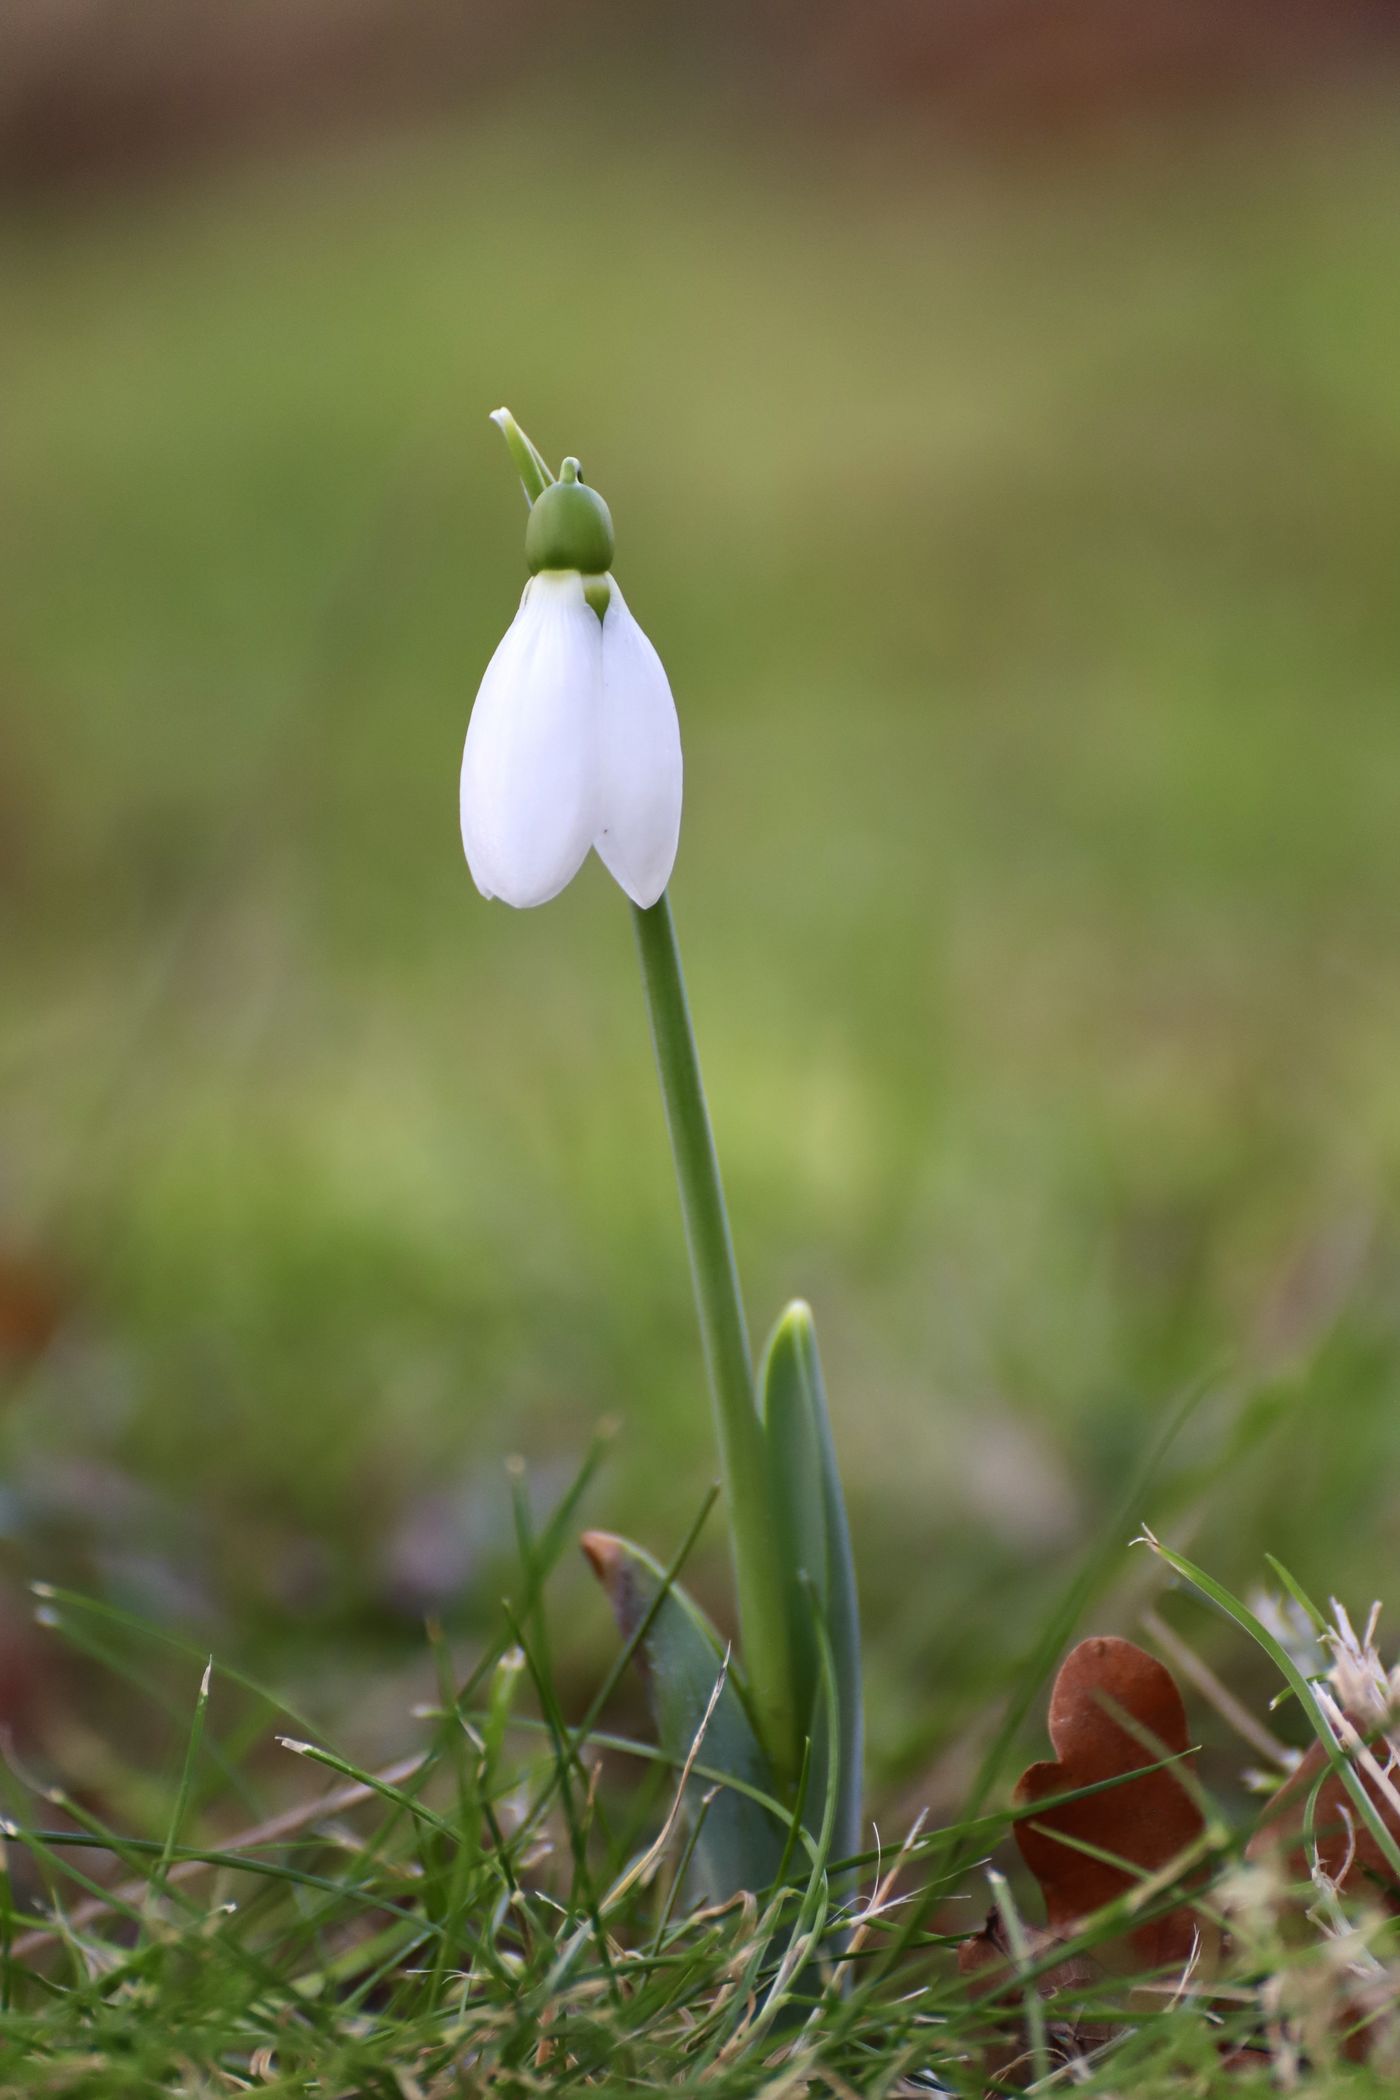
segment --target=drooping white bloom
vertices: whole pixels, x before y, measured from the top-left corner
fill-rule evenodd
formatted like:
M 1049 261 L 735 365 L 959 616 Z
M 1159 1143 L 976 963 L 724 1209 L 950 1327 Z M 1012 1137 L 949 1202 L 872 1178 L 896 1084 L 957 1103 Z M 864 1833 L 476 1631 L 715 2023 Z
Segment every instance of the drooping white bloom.
M 559 894 L 593 848 L 633 902 L 647 908 L 657 901 L 669 880 L 678 845 L 682 790 L 682 759 L 675 705 L 661 660 L 628 609 L 614 578 L 589 579 L 590 591 L 607 590 L 606 610 L 600 620 L 577 570 L 544 569 L 527 584 L 518 613 L 486 669 L 469 723 L 461 772 L 461 828 L 468 864 L 479 891 L 518 907 L 536 906 Z

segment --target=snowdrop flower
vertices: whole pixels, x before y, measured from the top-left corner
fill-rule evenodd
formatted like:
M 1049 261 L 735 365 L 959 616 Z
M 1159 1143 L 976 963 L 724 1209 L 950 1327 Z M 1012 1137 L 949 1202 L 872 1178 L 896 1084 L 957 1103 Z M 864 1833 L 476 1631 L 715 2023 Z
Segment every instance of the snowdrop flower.
M 521 908 L 543 904 L 566 887 L 592 847 L 633 902 L 644 909 L 657 903 L 669 879 L 677 852 L 682 794 L 682 758 L 675 706 L 664 668 L 610 573 L 614 544 L 609 510 L 571 460 L 532 505 L 525 548 L 532 573 L 517 614 L 485 672 L 469 722 L 461 774 L 461 829 L 467 860 L 479 891 Z

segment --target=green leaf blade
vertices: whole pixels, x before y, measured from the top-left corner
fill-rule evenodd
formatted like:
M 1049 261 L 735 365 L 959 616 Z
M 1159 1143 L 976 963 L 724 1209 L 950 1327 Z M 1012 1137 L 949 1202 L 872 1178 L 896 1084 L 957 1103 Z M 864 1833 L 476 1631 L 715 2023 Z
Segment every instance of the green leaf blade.
M 859 1613 L 853 1553 L 811 1308 L 799 1299 L 788 1306 L 772 1332 L 765 1355 L 761 1387 L 773 1514 L 787 1586 L 801 1713 L 815 1746 L 808 1816 L 820 1819 L 833 1751 L 822 1682 L 822 1647 L 827 1650 L 835 1693 L 837 1795 L 832 1834 L 833 1858 L 855 1856 L 860 1846 L 863 1715 Z
M 778 1792 L 769 1760 L 761 1746 L 734 1678 L 725 1672 L 725 1648 L 712 1624 L 682 1589 L 667 1582 L 662 1566 L 634 1543 L 599 1531 L 583 1535 L 582 1548 L 604 1589 L 623 1639 L 638 1639 L 637 1658 L 661 1749 L 676 1766 L 684 1766 L 704 1725 L 700 1763 L 772 1798 Z M 780 1869 L 787 1834 L 781 1821 L 746 1793 L 693 1773 L 686 1783 L 685 1816 L 696 1836 L 693 1870 L 707 1900 L 720 1904 L 744 1890 L 760 1893 L 773 1885 Z M 725 1677 L 717 1699 L 714 1688 Z

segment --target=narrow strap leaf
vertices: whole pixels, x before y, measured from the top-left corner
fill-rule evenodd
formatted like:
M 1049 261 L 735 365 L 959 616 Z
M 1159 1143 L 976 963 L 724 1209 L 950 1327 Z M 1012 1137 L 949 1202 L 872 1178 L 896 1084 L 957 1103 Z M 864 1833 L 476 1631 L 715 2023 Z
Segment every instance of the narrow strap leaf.
M 837 1792 L 831 1851 L 836 1860 L 856 1855 L 860 1847 L 863 1729 L 859 1616 L 853 1556 L 812 1314 L 805 1302 L 793 1301 L 777 1323 L 766 1349 L 762 1381 L 763 1412 L 770 1473 L 770 1498 L 780 1543 L 791 1616 L 793 1653 L 803 1674 L 800 1690 L 804 1720 L 815 1744 L 810 1799 L 815 1806 L 824 1803 L 831 1749 L 821 1689 L 820 1655 L 813 1615 L 818 1618 L 829 1652 L 835 1692 Z
M 673 1585 L 666 1589 L 664 1571 L 653 1558 L 628 1540 L 592 1531 L 582 1538 L 584 1552 L 603 1586 L 623 1638 L 629 1641 L 645 1620 L 637 1657 L 662 1751 L 683 1768 L 703 1727 L 704 1739 L 698 1763 L 770 1796 L 777 1792 L 772 1771 L 735 1684 L 727 1674 L 725 1648 L 713 1626 L 685 1592 Z M 706 1899 L 719 1904 L 743 1890 L 762 1892 L 775 1881 L 783 1855 L 785 1832 L 782 1823 L 747 1794 L 701 1777 L 697 1769 L 686 1781 L 685 1814 L 696 1837 L 693 1871 Z

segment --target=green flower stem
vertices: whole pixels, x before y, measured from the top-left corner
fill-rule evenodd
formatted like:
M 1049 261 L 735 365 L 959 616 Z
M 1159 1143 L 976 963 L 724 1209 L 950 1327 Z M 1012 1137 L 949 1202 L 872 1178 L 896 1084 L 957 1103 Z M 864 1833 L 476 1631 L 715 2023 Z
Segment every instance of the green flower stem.
M 716 1151 L 704 1092 L 669 899 L 664 894 L 653 908 L 632 910 L 655 1050 L 681 1199 L 697 1307 L 717 1424 L 722 1473 L 728 1505 L 746 1675 L 759 1733 L 781 1783 L 790 1786 L 795 1776 L 797 1727 L 785 1597 L 777 1540 L 768 1511 L 766 1450 L 758 1413 L 742 1297 Z

